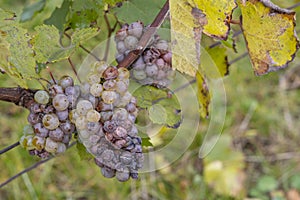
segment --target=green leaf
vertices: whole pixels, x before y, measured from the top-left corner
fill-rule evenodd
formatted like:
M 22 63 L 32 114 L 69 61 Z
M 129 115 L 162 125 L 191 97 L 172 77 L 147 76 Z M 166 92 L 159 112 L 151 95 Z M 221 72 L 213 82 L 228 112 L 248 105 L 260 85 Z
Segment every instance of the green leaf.
M 26 79 L 38 78 L 39 77 L 35 72 L 35 64 L 34 53 L 30 46 L 29 42 L 31 39 L 27 32 L 27 30 L 19 26 L 15 23 L 9 24 L 11 25 L 1 27 L 0 34 L 1 32 L 0 39 L 0 45 L 1 51 L 0 55 L 1 59 L 1 66 L 14 81 L 23 87 L 27 87 Z
M 180 105 L 175 95 L 169 96 L 167 91 L 161 90 L 152 86 L 142 86 L 135 91 L 133 95 L 137 98 L 138 106 L 139 107 L 148 109 L 150 117 L 151 120 L 155 123 L 164 124 L 172 128 L 177 128 L 180 126 L 181 122 L 181 110 Z M 166 119 L 162 122 L 161 123 L 162 118 Z M 162 116 L 158 115 L 163 115 L 163 118 Z
M 68 20 L 68 24 L 69 24 L 71 28 L 75 29 L 80 28 L 87 28 L 96 25 L 98 17 L 101 15 L 103 15 L 103 11 L 104 5 L 103 1 L 97 0 L 87 0 L 83 1 L 73 1 L 72 4 L 71 9 L 70 16 Z
M 21 16 L 20 21 L 23 22 L 27 21 L 33 18 L 34 15 L 42 11 L 44 8 L 46 4 L 46 0 L 40 0 L 24 8 L 22 13 Z
M 258 180 L 256 188 L 259 190 L 263 192 L 269 192 L 276 189 L 277 187 L 277 181 L 274 177 L 270 176 L 266 176 L 268 175 L 262 177 Z
M 61 33 L 62 31 L 63 33 L 66 22 L 66 18 L 69 12 L 69 8 L 71 4 L 72 1 L 70 0 L 64 0 L 60 8 L 56 7 L 56 8 L 51 15 L 50 18 L 47 19 L 43 22 L 48 25 L 54 25 Z
M 60 37 L 59 30 L 54 26 L 42 25 L 35 28 L 37 32 L 37 34 L 34 38 L 32 42 L 34 51 L 35 51 L 35 57 L 37 61 L 37 62 L 42 63 L 50 62 L 54 62 L 62 60 L 68 58 L 75 49 L 75 45 L 73 44 L 67 47 L 62 46 L 60 43 Z
M 160 124 L 165 124 L 167 121 L 167 114 L 165 109 L 162 105 L 158 104 L 156 104 L 152 106 L 149 109 L 149 117 L 153 123 Z
M 36 28 L 37 33 L 32 41 L 33 47 L 35 51 L 35 57 L 38 63 L 56 62 L 68 58 L 76 49 L 80 43 L 93 37 L 98 33 L 98 29 L 94 28 L 88 28 L 76 30 L 71 37 L 71 41 L 72 41 L 70 45 L 65 47 L 60 42 L 60 35 L 58 29 L 54 26 L 42 25 L 37 27 Z
M 299 47 L 298 39 L 295 33 L 295 12 L 279 8 L 270 2 L 257 0 L 249 1 L 243 1 L 239 0 L 239 6 L 241 10 L 242 16 L 241 20 L 243 33 L 246 40 L 249 53 L 252 63 L 256 75 L 262 75 L 271 71 L 275 71 L 286 67 L 288 63 L 292 61 L 296 52 Z
M 146 0 L 132 0 L 130 1 L 125 1 L 120 8 L 118 8 L 112 9 L 115 11 L 116 15 L 121 22 L 131 23 L 132 22 L 140 20 L 141 21 L 146 25 L 151 23 L 158 13 L 162 7 L 165 2 L 165 0 L 150 0 L 152 1 Z
M 4 27 L 5 26 L 9 25 L 16 22 L 14 20 L 15 16 L 15 13 L 4 10 L 0 8 L 0 28 Z
M 90 160 L 94 158 L 90 153 L 88 153 L 85 147 L 82 143 L 78 142 L 77 142 L 76 146 L 78 154 L 79 155 L 81 160 Z
M 72 38 L 72 44 L 78 46 L 80 43 L 81 42 L 85 41 L 95 36 L 99 33 L 99 30 L 96 28 L 85 28 L 77 30 L 72 34 L 71 40 Z
M 212 1 L 202 0 L 194 0 L 200 10 L 206 15 L 207 22 L 208 23 L 203 26 L 203 32 L 208 35 L 215 38 L 220 39 L 226 40 L 227 39 L 230 27 L 230 22 L 233 10 L 237 7 L 235 0 L 216 0 Z
M 113 6 L 118 3 L 125 1 L 126 0 L 104 0 L 104 3 L 106 3 L 112 6 Z
M 80 28 L 85 28 L 90 27 L 94 24 L 96 24 L 97 20 L 97 19 L 99 16 L 98 12 L 93 9 L 89 9 L 91 10 L 85 10 L 79 11 L 73 14 L 70 20 L 69 19 L 69 23 L 71 27 L 71 28 L 75 29 Z
M 209 116 L 209 109 L 210 99 L 211 99 L 209 91 L 208 86 L 205 79 L 201 73 L 199 72 L 198 71 L 196 75 L 197 89 L 197 94 L 198 100 L 200 107 L 200 113 L 201 117 L 206 118 Z
M 153 147 L 153 145 L 150 138 L 147 134 L 143 134 L 139 133 L 140 138 L 141 136 L 142 142 L 142 146 L 145 147 Z

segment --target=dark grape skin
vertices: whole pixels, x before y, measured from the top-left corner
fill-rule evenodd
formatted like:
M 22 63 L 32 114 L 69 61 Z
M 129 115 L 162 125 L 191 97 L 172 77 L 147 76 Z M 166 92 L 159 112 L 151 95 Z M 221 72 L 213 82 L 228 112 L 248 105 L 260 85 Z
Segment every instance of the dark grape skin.
M 69 111 L 68 110 L 64 110 L 62 111 L 56 111 L 56 114 L 59 120 L 62 122 L 62 121 L 66 121 L 67 120 L 69 115 Z
M 102 169 L 101 167 L 101 172 L 104 177 L 108 178 L 112 178 L 116 175 L 116 171 L 107 167 L 103 167 Z
M 66 122 L 60 124 L 60 127 L 62 131 L 66 134 L 72 134 L 75 130 L 75 128 L 74 123 L 73 125 L 70 121 L 66 121 Z
M 41 118 L 40 114 L 30 113 L 27 118 L 28 122 L 33 125 L 37 124 L 37 123 L 41 122 Z
M 34 129 L 35 134 L 41 137 L 45 137 L 44 138 L 48 136 L 49 132 L 49 130 L 45 128 L 42 124 L 43 123 L 38 123 L 33 126 L 33 131 Z
M 56 128 L 56 129 L 49 132 L 49 136 L 53 141 L 60 142 L 63 140 L 64 133 L 63 132 L 60 128 Z

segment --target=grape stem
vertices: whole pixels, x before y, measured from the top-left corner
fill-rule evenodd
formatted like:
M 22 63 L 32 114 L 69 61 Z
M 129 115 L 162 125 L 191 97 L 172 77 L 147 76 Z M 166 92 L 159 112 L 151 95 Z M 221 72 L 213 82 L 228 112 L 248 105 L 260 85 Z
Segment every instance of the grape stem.
M 0 155 L 1 155 L 16 147 L 20 145 L 20 143 L 19 142 L 15 142 L 15 143 L 9 146 L 4 148 L 5 149 L 0 150 Z
M 142 36 L 137 46 L 137 49 L 132 51 L 126 56 L 124 60 L 119 63 L 117 67 L 119 68 L 124 67 L 126 68 L 130 66 L 141 54 L 144 51 L 148 44 L 150 40 L 157 31 L 167 16 L 169 12 L 169 1 L 167 0 L 166 2 L 154 20 L 150 26 L 147 30 Z

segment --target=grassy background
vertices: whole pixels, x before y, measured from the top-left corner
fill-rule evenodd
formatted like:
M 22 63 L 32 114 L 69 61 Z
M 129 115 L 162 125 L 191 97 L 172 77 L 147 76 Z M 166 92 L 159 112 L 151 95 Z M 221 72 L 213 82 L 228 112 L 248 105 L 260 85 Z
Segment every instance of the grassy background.
M 282 84 L 300 77 L 299 62 L 299 52 L 293 63 L 287 69 L 261 77 L 254 76 L 248 57 L 233 64 L 230 68 L 230 75 L 224 79 L 227 98 L 227 112 L 223 135 L 230 135 L 233 139 L 231 147 L 245 155 L 245 169 L 246 179 L 244 187 L 249 197 L 257 197 L 261 199 L 286 199 L 292 195 L 295 199 L 299 195 L 300 184 L 295 177 L 300 174 L 299 158 L 300 153 L 299 148 L 300 139 L 299 132 L 300 125 L 299 120 L 300 94 L 298 89 L 285 91 Z M 214 192 L 214 187 L 209 187 L 205 182 L 202 174 L 203 170 L 203 162 L 197 157 L 203 135 L 207 129 L 208 122 L 203 121 L 192 144 L 182 157 L 170 166 L 161 170 L 141 175 L 140 180 L 121 183 L 117 181 L 103 178 L 99 170 L 92 161 L 81 161 L 74 147 L 70 149 L 63 155 L 59 156 L 18 178 L 0 190 L 0 199 L 134 199 L 234 199 L 229 197 L 218 195 Z M 26 118 L 28 111 L 12 104 L 0 101 L 0 121 L 1 133 L 0 148 L 4 147 L 18 141 L 24 127 L 27 123 Z M 0 167 L 1 171 L 0 182 L 4 181 L 18 172 L 38 161 L 21 148 L 18 147 L 0 156 Z M 17 13 L 21 12 L 23 6 L 33 1 L 24 0 L 14 1 L 5 0 L 0 2 L 0 7 L 12 10 Z M 67 64 L 63 62 L 53 68 L 53 74 L 59 76 L 62 72 L 71 73 L 69 68 Z M 239 53 L 230 55 L 229 60 L 233 59 L 245 52 L 245 45 L 241 35 L 237 40 Z M 16 85 L 4 75 L 0 74 L 0 87 L 12 87 Z M 42 22 L 47 16 L 36 17 L 36 21 L 23 24 L 28 27 Z M 172 139 L 173 134 L 165 134 L 159 139 L 163 144 Z M 279 1 L 275 1 L 284 8 L 299 1 Z M 85 56 L 84 52 L 79 52 L 73 59 L 80 64 Z M 48 9 L 49 15 L 60 0 L 50 2 Z M 276 185 L 270 189 L 265 189 L 264 186 L 274 184 L 274 179 Z M 88 48 L 96 44 L 92 42 L 85 44 Z M 154 162 L 164 162 L 163 158 L 159 158 Z M 291 79 L 290 73 L 294 75 Z

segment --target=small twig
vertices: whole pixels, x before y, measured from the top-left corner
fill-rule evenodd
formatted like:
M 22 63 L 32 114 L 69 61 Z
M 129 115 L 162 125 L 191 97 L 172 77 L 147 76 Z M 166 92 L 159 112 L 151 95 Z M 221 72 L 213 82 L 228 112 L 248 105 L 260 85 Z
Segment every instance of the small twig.
M 250 156 L 246 157 L 245 161 L 248 162 L 266 162 L 264 161 L 273 162 L 286 160 L 295 159 L 300 159 L 300 153 L 298 152 L 287 152 L 285 153 L 279 153 L 279 154 L 266 157 L 258 156 Z
M 167 0 L 166 2 L 154 20 L 150 26 L 147 30 L 142 36 L 137 46 L 137 49 L 132 51 L 126 56 L 124 60 L 119 63 L 117 67 L 119 68 L 124 67 L 126 68 L 132 64 L 140 55 L 143 51 L 144 51 L 153 35 L 155 34 L 160 26 L 163 22 L 167 16 L 169 12 L 169 1 Z
M 92 56 L 98 61 L 101 61 L 98 57 L 86 48 L 84 46 L 80 45 L 79 46 L 79 47 Z
M 218 41 L 214 43 L 209 46 L 209 48 L 213 48 L 217 46 L 222 44 L 221 41 Z M 232 36 L 232 38 L 234 38 L 240 35 L 241 33 L 242 35 L 242 31 L 240 30 L 241 31 L 234 32 Z
M 107 17 L 107 13 L 109 12 L 105 12 L 104 17 L 107 27 L 108 31 L 108 35 L 107 39 L 108 38 L 106 42 L 106 46 L 105 53 L 103 59 L 105 61 L 107 61 L 110 48 L 111 37 L 113 32 L 114 32 L 118 24 L 118 21 L 115 15 L 116 21 L 116 22 L 112 28 L 110 25 L 110 23 Z
M 229 62 L 229 65 L 231 65 L 236 62 L 244 58 L 248 55 L 248 52 L 246 52 L 242 54 L 236 58 Z
M 50 75 L 51 79 L 52 79 L 54 84 L 57 84 L 55 79 L 49 67 L 47 65 L 46 68 L 47 70 Z
M 73 71 L 77 78 L 80 83 L 81 83 L 80 77 L 79 77 L 76 69 L 75 66 L 71 60 L 69 56 L 68 60 L 69 64 L 70 64 Z
M 2 155 L 2 154 L 7 152 L 12 149 L 20 145 L 19 141 L 9 146 L 4 148 L 5 149 L 0 150 L 0 155 Z
M 288 9 L 293 9 L 300 6 L 300 2 L 298 3 L 297 3 L 287 8 Z
M 44 163 L 45 163 L 54 158 L 56 157 L 52 156 L 44 160 L 42 160 L 25 169 L 13 176 L 8 179 L 2 183 L 0 184 L 0 188 L 4 187 L 6 185 L 23 174 L 28 172 L 36 168 Z M 72 143 L 68 148 L 68 149 L 75 145 L 76 143 L 76 141 Z
M 108 34 L 108 36 L 106 42 L 106 46 L 104 55 L 103 60 L 106 61 L 107 61 L 109 51 L 110 45 L 110 41 L 112 40 L 110 40 L 112 32 L 112 27 L 111 29 L 110 23 L 107 16 L 107 11 L 105 11 L 104 15 L 104 19 L 107 26 Z
M 177 88 L 173 91 L 175 93 L 183 89 L 184 89 L 190 85 L 194 84 L 195 82 L 196 84 L 196 79 L 194 79 L 189 82 Z

